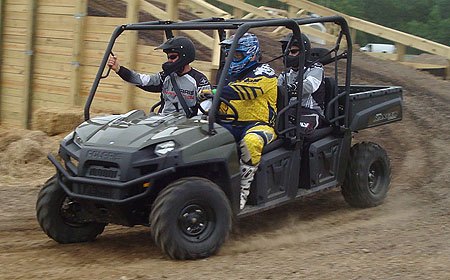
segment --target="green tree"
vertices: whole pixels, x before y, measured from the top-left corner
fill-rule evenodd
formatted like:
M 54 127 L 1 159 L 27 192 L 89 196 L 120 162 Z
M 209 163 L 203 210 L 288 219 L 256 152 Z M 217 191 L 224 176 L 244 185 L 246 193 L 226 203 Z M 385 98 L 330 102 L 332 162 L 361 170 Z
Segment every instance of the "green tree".
M 311 1 L 325 6 L 340 12 L 395 29 L 422 37 L 444 44 L 449 45 L 450 41 L 449 31 L 450 29 L 450 0 L 417 0 L 413 1 L 407 0 L 337 0 L 333 1 L 325 0 L 313 0 Z M 365 43 L 369 40 L 376 42 L 381 41 L 373 36 L 358 34 L 357 40 L 361 43 Z

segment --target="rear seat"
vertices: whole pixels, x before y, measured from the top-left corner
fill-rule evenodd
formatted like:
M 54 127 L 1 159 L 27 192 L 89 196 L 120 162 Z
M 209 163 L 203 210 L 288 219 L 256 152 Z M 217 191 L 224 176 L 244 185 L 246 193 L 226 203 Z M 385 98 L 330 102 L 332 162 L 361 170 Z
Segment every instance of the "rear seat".
M 325 116 L 325 120 L 329 125 L 325 127 L 314 130 L 312 133 L 305 136 L 304 141 L 310 143 L 318 140 L 325 137 L 330 134 L 335 130 L 335 127 L 331 125 L 328 120 L 329 120 L 336 116 L 337 112 L 338 105 L 336 103 L 328 109 L 327 107 L 330 100 L 337 95 L 337 87 L 334 78 L 330 77 L 324 77 L 325 86 L 324 111 Z M 287 97 L 288 97 L 287 93 L 284 87 L 278 85 L 277 106 L 277 112 L 281 111 L 284 107 L 288 105 Z M 267 153 L 276 149 L 284 145 L 286 140 L 280 135 L 278 138 L 264 147 L 262 153 L 263 154 Z M 281 130 L 285 128 L 284 118 L 277 120 L 280 122 Z

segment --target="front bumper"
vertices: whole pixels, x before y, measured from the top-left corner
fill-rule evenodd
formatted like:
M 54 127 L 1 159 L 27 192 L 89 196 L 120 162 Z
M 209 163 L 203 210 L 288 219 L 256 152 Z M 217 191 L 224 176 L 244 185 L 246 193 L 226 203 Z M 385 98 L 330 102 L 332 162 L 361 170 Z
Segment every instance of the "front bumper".
M 143 192 L 133 193 L 132 189 L 136 186 L 168 175 L 173 173 L 177 170 L 173 167 L 166 168 L 125 182 L 118 181 L 104 180 L 86 177 L 72 176 L 53 155 L 49 154 L 48 158 L 56 168 L 59 184 L 70 197 L 101 202 L 119 204 L 128 203 L 143 198 L 149 195 L 153 187 L 147 187 Z

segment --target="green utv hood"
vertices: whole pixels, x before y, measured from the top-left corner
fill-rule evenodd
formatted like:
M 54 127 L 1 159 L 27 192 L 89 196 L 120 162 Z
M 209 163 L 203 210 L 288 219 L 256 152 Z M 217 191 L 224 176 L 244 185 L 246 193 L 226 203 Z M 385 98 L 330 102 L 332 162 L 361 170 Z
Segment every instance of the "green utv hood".
M 76 137 L 75 141 L 85 146 L 107 147 L 114 148 L 112 147 L 134 149 L 138 150 L 147 146 L 171 140 L 175 141 L 179 146 L 188 146 L 195 142 L 203 139 L 209 137 L 207 133 L 208 124 L 206 120 L 197 119 L 187 119 L 183 114 L 157 115 L 146 116 L 144 112 L 135 110 L 122 115 L 113 115 L 93 118 L 83 123 L 75 129 Z M 230 134 L 230 138 L 224 142 L 233 141 Z

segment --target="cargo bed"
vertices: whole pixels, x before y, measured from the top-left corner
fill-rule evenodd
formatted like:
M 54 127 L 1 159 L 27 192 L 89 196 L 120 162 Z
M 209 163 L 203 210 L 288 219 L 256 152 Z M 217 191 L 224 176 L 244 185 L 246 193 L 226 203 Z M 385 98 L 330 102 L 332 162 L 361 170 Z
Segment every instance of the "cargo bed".
M 350 88 L 350 93 L 349 97 L 350 101 L 350 108 L 349 121 L 351 131 L 356 131 L 398 121 L 402 120 L 402 108 L 403 104 L 402 89 L 401 87 L 393 86 L 376 86 L 352 85 Z M 343 87 L 339 86 L 339 92 L 345 88 Z

